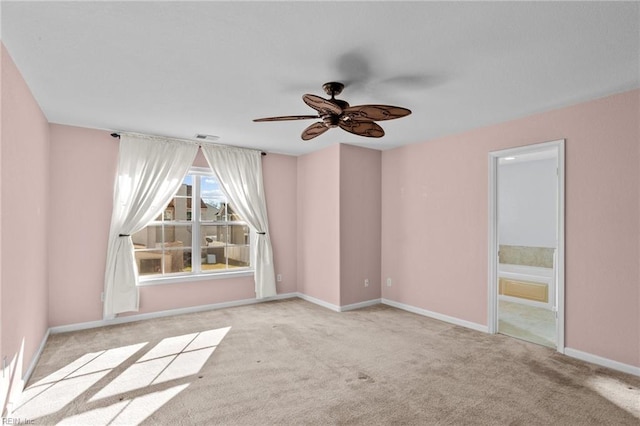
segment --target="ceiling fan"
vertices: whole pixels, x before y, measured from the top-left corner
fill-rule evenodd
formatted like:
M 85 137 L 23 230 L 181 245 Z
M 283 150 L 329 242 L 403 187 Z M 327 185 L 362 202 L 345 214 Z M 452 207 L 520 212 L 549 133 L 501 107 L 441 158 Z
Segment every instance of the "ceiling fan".
M 340 94 L 344 88 L 344 84 L 337 82 L 328 82 L 323 85 L 324 92 L 332 98 L 326 99 L 310 94 L 303 95 L 303 101 L 309 106 L 317 111 L 318 115 L 298 115 L 273 117 L 254 119 L 253 122 L 298 120 L 307 119 L 319 119 L 323 120 L 306 127 L 301 136 L 303 140 L 309 140 L 318 136 L 332 128 L 339 127 L 346 131 L 360 136 L 378 138 L 384 136 L 384 130 L 373 121 L 389 120 L 403 117 L 412 113 L 409 109 L 395 106 L 371 104 L 367 105 L 350 106 L 346 101 L 335 99 L 335 96 Z

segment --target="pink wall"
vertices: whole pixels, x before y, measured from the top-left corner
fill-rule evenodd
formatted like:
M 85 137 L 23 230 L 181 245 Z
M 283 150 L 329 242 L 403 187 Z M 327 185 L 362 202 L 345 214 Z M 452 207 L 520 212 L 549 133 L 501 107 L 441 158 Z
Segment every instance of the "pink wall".
M 275 272 L 282 276 L 282 282 L 276 282 L 278 294 L 297 292 L 297 231 L 296 227 L 297 217 L 297 157 L 269 153 L 263 160 L 263 170 L 265 190 L 269 215 L 269 226 L 274 254 Z
M 342 306 L 380 298 L 380 212 L 381 152 L 349 145 L 337 144 L 316 152 L 298 157 L 298 273 L 297 288 L 299 292 L 337 306 Z M 371 283 L 368 288 L 364 288 L 364 281 L 367 277 Z
M 381 298 L 380 277 L 381 243 L 380 231 L 381 223 L 381 190 L 381 151 L 342 144 L 340 150 L 340 306 Z M 364 287 L 364 279 L 369 279 L 369 287 Z
M 488 204 L 488 153 L 495 150 L 566 138 L 566 346 L 631 365 L 640 365 L 640 269 L 640 187 L 639 143 L 640 91 L 635 90 L 562 109 L 423 143 L 387 151 L 382 154 L 382 278 L 393 278 L 393 287 L 382 286 L 382 297 L 480 324 L 487 324 Z
M 1 236 L 2 268 L 0 274 L 2 346 L 2 357 L 6 356 L 8 363 L 14 358 L 24 340 L 24 365 L 17 368 L 21 375 L 33 358 L 47 330 L 47 300 L 48 294 L 47 281 L 49 194 L 48 188 L 49 174 L 49 134 L 47 121 L 5 47 L 1 44 L 2 66 L 2 126 L 0 166 L 1 202 Z
M 102 305 L 100 298 L 103 288 L 106 249 L 112 204 L 113 185 L 117 162 L 118 140 L 110 137 L 109 132 L 61 125 L 51 124 L 51 228 L 49 326 L 54 326 L 102 320 Z M 268 200 L 268 207 L 276 270 L 288 278 L 278 285 L 278 293 L 295 292 L 295 231 L 290 224 L 295 222 L 295 195 L 296 158 L 272 154 L 263 158 L 266 197 L 274 196 L 274 200 Z M 145 286 L 140 289 L 140 313 L 144 313 L 224 302 L 255 297 L 253 277 L 229 278 L 186 283 Z M 70 297 L 83 303 L 70 303 Z M 200 157 L 196 164 L 206 165 Z
M 297 244 L 298 252 L 297 287 L 299 292 L 335 305 L 340 306 L 340 218 L 339 207 L 340 197 L 340 145 L 334 145 L 319 151 L 298 157 L 297 172 Z
M 50 272 L 49 318 L 50 326 L 77 323 L 101 319 L 102 306 L 101 297 L 103 283 L 108 234 L 112 207 L 113 187 L 118 155 L 118 140 L 110 137 L 108 132 L 68 126 L 52 124 L 50 128 L 51 134 L 51 150 L 50 159 L 51 169 Z M 71 303 L 71 300 L 81 300 L 81 303 Z

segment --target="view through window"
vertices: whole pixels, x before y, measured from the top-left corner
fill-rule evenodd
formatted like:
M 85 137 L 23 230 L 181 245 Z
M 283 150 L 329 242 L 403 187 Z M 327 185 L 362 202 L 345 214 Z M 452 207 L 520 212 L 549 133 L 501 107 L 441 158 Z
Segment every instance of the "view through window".
M 140 276 L 146 278 L 170 276 L 209 274 L 250 268 L 250 234 L 248 225 L 242 220 L 228 203 L 216 177 L 208 171 L 193 169 L 185 178 L 177 192 L 161 214 L 146 227 L 132 236 L 135 258 Z

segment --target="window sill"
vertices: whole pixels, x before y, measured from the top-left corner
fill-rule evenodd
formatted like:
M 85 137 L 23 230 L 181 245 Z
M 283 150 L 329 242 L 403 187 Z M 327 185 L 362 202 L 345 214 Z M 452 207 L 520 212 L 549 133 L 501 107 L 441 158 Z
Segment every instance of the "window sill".
M 173 276 L 148 278 L 139 277 L 138 287 L 169 284 L 184 283 L 203 281 L 207 281 L 223 279 L 230 279 L 242 277 L 253 276 L 255 271 L 252 269 L 242 269 L 244 270 L 212 273 L 206 274 Z

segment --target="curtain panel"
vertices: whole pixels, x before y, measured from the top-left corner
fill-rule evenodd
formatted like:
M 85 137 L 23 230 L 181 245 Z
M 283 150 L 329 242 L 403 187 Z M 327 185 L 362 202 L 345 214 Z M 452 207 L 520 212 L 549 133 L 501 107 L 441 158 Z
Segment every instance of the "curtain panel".
M 117 176 L 114 188 L 113 209 L 109 236 L 105 275 L 103 319 L 112 319 L 119 313 L 138 310 L 139 305 L 138 280 L 138 272 L 133 250 L 131 235 L 139 231 L 162 212 L 182 183 L 196 156 L 199 145 L 195 142 L 132 134 L 122 134 L 120 138 Z
M 211 168 L 217 176 L 222 189 L 230 203 L 243 219 L 247 221 L 256 238 L 256 247 L 252 254 L 252 263 L 255 269 L 255 286 L 256 298 L 260 299 L 276 296 L 276 285 L 272 246 L 268 230 L 268 223 L 266 203 L 264 192 L 261 156 L 260 151 L 215 145 L 203 144 L 202 151 Z

